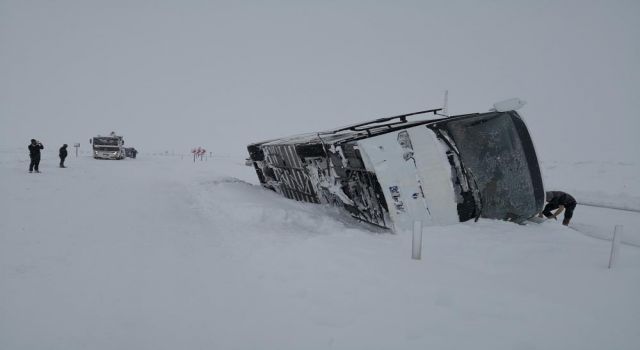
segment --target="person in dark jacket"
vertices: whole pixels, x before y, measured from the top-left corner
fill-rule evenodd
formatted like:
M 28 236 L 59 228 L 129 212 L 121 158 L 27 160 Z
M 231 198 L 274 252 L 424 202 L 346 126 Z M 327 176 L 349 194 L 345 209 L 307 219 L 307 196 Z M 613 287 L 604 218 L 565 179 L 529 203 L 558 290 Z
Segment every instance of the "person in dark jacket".
M 29 170 L 30 173 L 34 171 L 34 169 L 36 173 L 39 173 L 39 165 L 41 157 L 41 150 L 44 149 L 43 144 L 38 141 L 34 139 L 31 139 L 31 143 L 28 147 L 31 161 L 30 163 Z
M 557 220 L 557 216 L 564 211 L 565 213 L 564 218 L 562 224 L 566 226 L 568 225 L 573 215 L 574 210 L 577 204 L 576 200 L 570 194 L 560 191 L 547 191 L 546 194 L 546 199 L 547 203 L 543 211 L 538 217 L 546 216 L 548 218 L 553 218 Z M 556 210 L 555 213 L 551 213 L 552 210 Z
M 67 168 L 64 166 L 64 162 L 68 154 L 67 149 L 68 144 L 63 144 L 63 145 L 59 150 L 60 164 L 60 168 Z

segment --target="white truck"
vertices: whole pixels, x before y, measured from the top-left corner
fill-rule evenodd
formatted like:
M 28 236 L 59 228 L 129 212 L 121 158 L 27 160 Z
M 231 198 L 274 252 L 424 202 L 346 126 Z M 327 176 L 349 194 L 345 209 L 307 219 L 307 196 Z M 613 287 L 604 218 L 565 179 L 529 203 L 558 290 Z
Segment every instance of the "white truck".
M 126 157 L 124 145 L 124 140 L 122 136 L 117 136 L 115 132 L 111 132 L 109 136 L 101 136 L 99 135 L 89 140 L 92 145 L 93 151 L 93 157 L 96 159 L 123 159 Z

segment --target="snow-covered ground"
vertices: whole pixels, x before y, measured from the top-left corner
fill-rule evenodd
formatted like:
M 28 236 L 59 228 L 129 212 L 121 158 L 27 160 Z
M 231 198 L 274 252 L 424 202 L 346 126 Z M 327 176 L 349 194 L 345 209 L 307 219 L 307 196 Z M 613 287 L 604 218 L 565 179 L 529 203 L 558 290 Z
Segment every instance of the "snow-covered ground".
M 541 163 L 546 187 L 551 189 L 559 188 L 574 195 L 580 204 L 590 204 L 634 210 L 640 212 L 640 163 L 603 161 L 579 161 L 577 162 L 545 162 Z
M 68 158 L 68 169 L 57 169 L 55 152 L 47 149 L 41 165 L 42 174 L 27 174 L 28 158 L 23 149 L 2 149 L 0 159 L 0 349 L 488 349 L 640 349 L 640 247 L 640 213 L 578 206 L 571 230 L 554 221 L 523 226 L 490 220 L 424 229 L 423 260 L 410 260 L 411 242 L 409 233 L 392 234 L 360 224 L 332 208 L 290 201 L 256 185 L 255 174 L 238 159 L 225 158 L 193 163 L 188 157 L 139 155 L 136 160 L 98 161 L 85 156 Z M 639 164 L 595 163 L 585 164 L 543 163 L 546 186 L 574 193 L 579 200 L 633 207 L 640 203 Z M 614 269 L 607 269 L 613 225 L 625 224 L 625 241 Z

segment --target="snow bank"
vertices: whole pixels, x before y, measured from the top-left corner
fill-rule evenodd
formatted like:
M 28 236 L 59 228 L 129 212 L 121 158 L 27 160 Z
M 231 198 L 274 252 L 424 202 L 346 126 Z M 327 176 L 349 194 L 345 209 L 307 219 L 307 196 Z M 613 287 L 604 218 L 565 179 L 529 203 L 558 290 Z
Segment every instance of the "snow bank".
M 439 349 L 636 349 L 640 343 L 637 325 L 640 321 L 640 249 L 623 244 L 616 269 L 607 270 L 610 242 L 594 239 L 553 222 L 524 226 L 485 220 L 479 222 L 428 228 L 424 234 L 423 260 L 412 260 L 410 234 L 391 234 L 362 225 L 334 208 L 290 201 L 256 185 L 253 170 L 227 158 L 197 163 L 178 157 L 140 157 L 136 160 L 98 161 L 88 157 L 68 158 L 68 169 L 55 168 L 55 155 L 45 155 L 41 174 L 28 174 L 24 152 L 0 151 L 0 213 L 0 348 L 7 349 L 396 349 L 434 348 Z M 601 222 L 607 222 L 612 214 L 599 212 Z M 576 224 L 582 224 L 581 207 L 576 210 Z

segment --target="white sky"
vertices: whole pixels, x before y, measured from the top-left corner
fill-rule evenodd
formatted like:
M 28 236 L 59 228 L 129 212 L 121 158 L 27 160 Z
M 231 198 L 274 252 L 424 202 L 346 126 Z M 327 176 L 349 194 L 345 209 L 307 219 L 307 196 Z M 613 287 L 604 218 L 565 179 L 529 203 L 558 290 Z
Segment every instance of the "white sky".
M 542 160 L 558 159 L 640 161 L 640 119 L 640 1 L 380 1 L 178 1 L 0 1 L 0 146 L 24 146 L 34 137 L 53 147 L 80 141 L 86 148 L 89 137 L 115 130 L 139 150 L 187 152 L 194 146 L 203 146 L 215 153 L 244 156 L 247 143 L 304 132 L 317 131 L 365 120 L 441 106 L 445 88 L 449 90 L 450 114 L 487 111 L 494 102 L 516 96 L 528 101 L 523 111 Z

